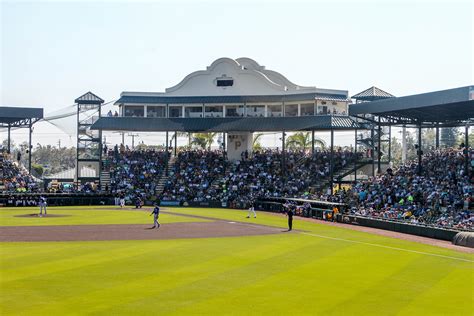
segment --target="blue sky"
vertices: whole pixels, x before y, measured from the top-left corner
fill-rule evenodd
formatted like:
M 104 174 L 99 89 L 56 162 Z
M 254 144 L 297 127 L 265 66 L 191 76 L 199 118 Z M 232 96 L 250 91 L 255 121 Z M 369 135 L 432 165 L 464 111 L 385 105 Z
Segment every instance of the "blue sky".
M 399 96 L 473 84 L 473 4 L 469 1 L 197 1 L 86 1 L 82 2 L 62 1 L 1 1 L 1 65 L 0 104 L 12 106 L 42 106 L 47 113 L 72 104 L 75 98 L 90 90 L 108 101 L 116 99 L 123 90 L 160 91 L 179 82 L 188 73 L 205 67 L 219 57 L 251 57 L 269 69 L 279 71 L 296 84 L 348 90 L 351 95 L 373 85 Z M 47 134 L 46 127 L 37 126 L 47 143 L 60 136 Z M 2 130 L 1 138 L 7 137 Z

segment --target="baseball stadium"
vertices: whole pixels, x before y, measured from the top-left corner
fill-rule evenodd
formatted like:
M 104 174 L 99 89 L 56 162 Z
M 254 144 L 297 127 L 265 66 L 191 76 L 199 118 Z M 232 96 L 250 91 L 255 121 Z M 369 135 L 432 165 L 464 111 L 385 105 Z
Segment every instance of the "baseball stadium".
M 6 138 L 0 154 L 0 291 L 0 314 L 5 315 L 124 315 L 128 314 L 199 315 L 473 315 L 474 236 L 474 206 L 472 184 L 474 173 L 474 156 L 468 131 L 474 117 L 474 85 L 398 97 L 374 86 L 351 96 L 347 90 L 297 86 L 280 73 L 269 69 L 249 58 L 218 58 L 205 69 L 195 71 L 164 92 L 121 92 L 116 100 L 106 101 L 91 91 L 76 98 L 73 113 L 77 140 L 74 168 L 46 176 L 39 175 L 32 159 L 31 141 L 36 123 L 48 120 L 42 108 L 0 106 L 0 124 Z M 160 146 L 125 144 L 125 133 L 146 133 L 166 139 Z M 400 130 L 405 140 L 406 129 L 414 131 L 416 144 L 402 143 L 402 160 L 395 160 L 392 132 Z M 10 131 L 21 128 L 29 129 L 29 150 L 14 148 Z M 460 130 L 460 142 L 450 147 L 443 145 L 443 130 Z M 257 139 L 274 134 L 275 146 L 263 147 Z M 351 146 L 339 145 L 341 132 L 353 139 Z M 123 139 L 119 144 L 104 140 L 114 133 Z

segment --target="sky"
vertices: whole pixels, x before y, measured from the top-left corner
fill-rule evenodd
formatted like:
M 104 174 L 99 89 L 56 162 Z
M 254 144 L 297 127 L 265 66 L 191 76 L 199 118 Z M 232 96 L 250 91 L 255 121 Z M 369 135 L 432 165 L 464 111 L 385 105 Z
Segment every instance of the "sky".
M 269 69 L 278 71 L 298 85 L 347 90 L 351 96 L 374 85 L 397 96 L 407 95 L 469 85 L 473 85 L 473 5 L 471 1 L 288 1 L 79 1 L 0 1 L 0 106 L 43 107 L 46 115 L 73 105 L 74 99 L 90 90 L 107 101 L 117 100 L 122 91 L 140 91 L 161 92 L 179 82 L 189 73 L 203 69 L 219 57 L 250 57 Z M 69 136 L 47 123 L 38 123 L 35 128 L 33 143 L 73 145 L 75 136 Z M 163 142 L 163 136 L 146 134 L 134 141 Z M 25 129 L 13 132 L 16 142 L 28 139 Z M 353 141 L 353 137 L 343 134 L 338 140 L 345 144 Z M 111 142 L 117 141 L 118 134 L 109 134 Z M 0 130 L 0 140 L 6 138 L 6 130 Z M 74 120 L 62 124 L 71 127 Z M 126 137 L 129 144 L 132 137 Z

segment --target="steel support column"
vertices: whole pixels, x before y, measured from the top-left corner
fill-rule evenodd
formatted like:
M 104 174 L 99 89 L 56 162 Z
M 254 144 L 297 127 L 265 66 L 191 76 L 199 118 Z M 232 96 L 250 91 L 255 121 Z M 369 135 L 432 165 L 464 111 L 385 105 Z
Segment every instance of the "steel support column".
M 32 121 L 30 118 L 29 127 L 29 139 L 28 156 L 28 170 L 31 175 L 31 158 L 32 156 L 31 152 L 32 147 L 31 142 L 32 144 Z
M 178 137 L 177 131 L 175 131 L 174 138 L 174 156 L 177 156 L 177 135 Z
M 283 178 L 285 178 L 286 174 L 286 155 L 285 142 L 285 138 L 286 134 L 284 130 L 282 133 L 282 156 L 281 165 Z
M 10 154 L 11 152 L 11 124 L 8 124 L 8 130 L 7 147 L 7 153 Z
M 371 149 L 372 167 L 372 175 L 374 178 L 375 174 L 375 143 L 374 127 L 372 124 L 371 133 Z
M 380 174 L 381 172 L 381 133 L 380 116 L 378 119 L 378 129 L 377 146 L 377 167 L 378 171 L 377 174 Z
M 418 175 L 421 175 L 422 173 L 422 130 L 421 123 L 418 129 L 418 148 L 417 152 L 418 158 Z
M 440 148 L 439 147 L 440 134 L 439 131 L 439 127 L 438 125 L 440 124 L 437 124 L 436 127 L 435 145 L 436 149 Z
M 391 161 L 391 145 L 392 141 L 391 136 L 391 124 L 389 127 L 389 134 L 388 151 L 388 162 L 390 165 Z
M 311 149 L 312 155 L 314 155 L 315 147 L 315 132 L 316 131 L 312 130 L 312 143 L 311 147 L 312 145 Z
M 464 151 L 465 157 L 465 174 L 468 175 L 469 173 L 469 126 L 470 125 L 466 124 L 465 129 L 465 147 Z
M 223 132 L 223 137 L 222 146 L 224 153 L 226 150 L 226 134 L 227 133 Z
M 330 188 L 331 196 L 333 193 L 333 181 L 334 161 L 334 131 L 335 130 L 331 129 L 331 133 L 330 150 Z
M 354 152 L 355 156 L 354 163 L 354 182 L 358 181 L 357 180 L 357 148 L 357 133 L 358 131 L 356 127 L 355 132 L 355 139 Z

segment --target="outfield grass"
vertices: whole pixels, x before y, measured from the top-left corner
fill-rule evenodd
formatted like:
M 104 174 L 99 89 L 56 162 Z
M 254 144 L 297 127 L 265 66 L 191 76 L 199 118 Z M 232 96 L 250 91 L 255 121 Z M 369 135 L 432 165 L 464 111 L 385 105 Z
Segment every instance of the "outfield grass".
M 143 241 L 0 243 L 0 314 L 45 315 L 82 314 L 167 314 L 171 315 L 220 314 L 333 315 L 473 315 L 473 294 L 474 256 L 432 246 L 303 221 L 295 220 L 294 228 L 306 230 L 306 234 L 286 233 L 274 235 L 242 237 Z M 286 218 L 258 212 L 258 219 L 245 219 L 246 212 L 220 209 L 174 209 L 170 211 L 282 227 L 286 227 Z

